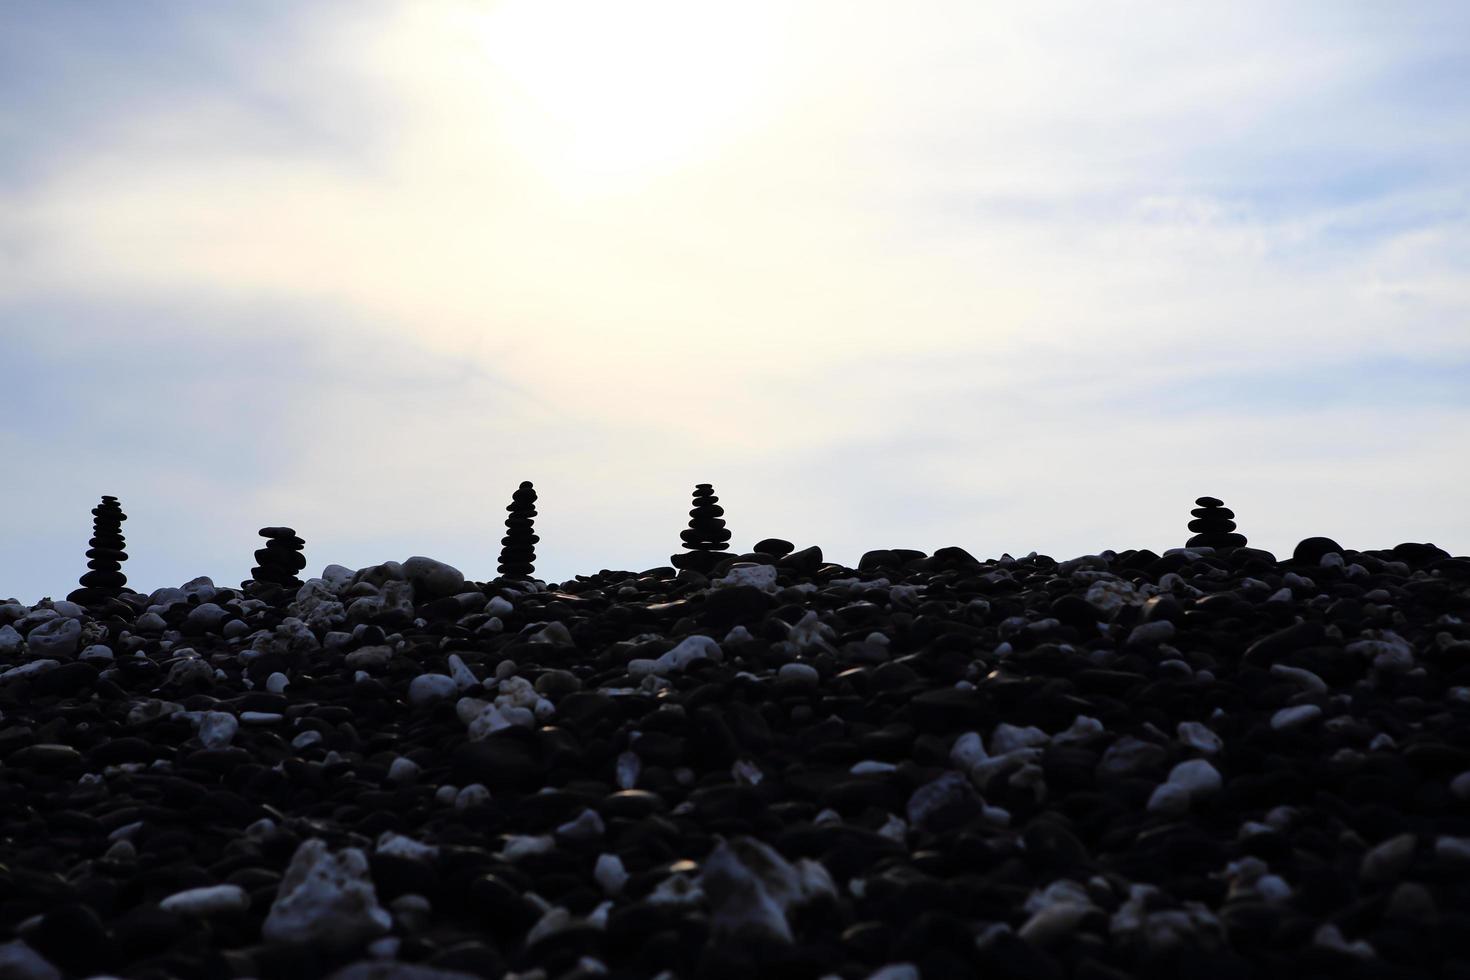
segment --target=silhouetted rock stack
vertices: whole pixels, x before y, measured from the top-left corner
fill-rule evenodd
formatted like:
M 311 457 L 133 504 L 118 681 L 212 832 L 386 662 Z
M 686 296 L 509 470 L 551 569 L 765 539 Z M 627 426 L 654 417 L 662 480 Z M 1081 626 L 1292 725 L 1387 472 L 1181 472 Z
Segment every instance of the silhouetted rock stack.
M 505 522 L 506 534 L 502 539 L 498 571 L 503 576 L 527 578 L 533 574 L 535 557 L 534 545 L 539 541 L 539 536 L 533 532 L 533 521 L 537 514 L 535 507 L 537 495 L 532 483 L 524 480 L 513 495 L 512 502 L 506 508 L 509 514 Z
M 697 484 L 693 493 L 694 506 L 691 510 L 689 527 L 680 534 L 688 552 L 671 556 L 671 564 L 676 568 L 708 573 L 724 557 L 717 553 L 728 550 L 731 534 L 722 518 L 724 512 L 710 484 Z
M 103 494 L 100 505 L 92 509 L 94 530 L 87 553 L 89 571 L 81 576 L 79 583 L 82 587 L 69 594 L 68 600 L 84 604 L 99 603 L 120 595 L 126 583 L 126 576 L 121 570 L 121 563 L 127 559 L 124 536 L 121 531 L 121 522 L 126 519 L 116 497 Z
M 1247 543 L 1247 537 L 1236 532 L 1233 511 L 1223 506 L 1223 501 L 1212 497 L 1205 496 L 1196 499 L 1197 507 L 1190 512 L 1196 518 L 1188 524 L 1188 529 L 1195 534 L 1186 543 L 1186 547 L 1205 546 L 1215 548 L 1244 547 Z
M 304 542 L 290 527 L 266 527 L 259 530 L 259 535 L 267 539 L 265 547 L 255 551 L 254 556 L 258 564 L 251 569 L 251 582 L 258 586 L 275 586 L 297 588 L 302 584 L 296 575 L 307 565 L 303 554 Z

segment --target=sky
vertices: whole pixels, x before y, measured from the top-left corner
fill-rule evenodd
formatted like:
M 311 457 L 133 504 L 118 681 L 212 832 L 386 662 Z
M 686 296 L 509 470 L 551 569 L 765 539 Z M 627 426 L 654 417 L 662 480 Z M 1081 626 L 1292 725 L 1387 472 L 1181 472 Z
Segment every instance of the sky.
M 678 547 L 695 482 L 715 485 L 739 550 L 776 535 L 853 566 L 868 548 L 961 546 L 980 557 L 1181 546 L 1196 495 L 1223 497 L 1253 545 L 1283 554 L 1311 534 L 1364 550 L 1415 540 L 1470 554 L 1470 4 L 1235 1 L 1229 4 L 627 0 L 466 2 L 89 3 L 9 0 L 0 11 L 0 598 L 61 597 L 75 586 L 99 495 L 122 499 L 130 586 L 145 592 L 205 575 L 232 586 L 248 576 L 260 526 L 290 524 L 305 538 L 309 571 L 431 555 L 482 581 L 494 577 L 506 504 L 522 479 L 538 487 L 538 578 L 663 565 Z

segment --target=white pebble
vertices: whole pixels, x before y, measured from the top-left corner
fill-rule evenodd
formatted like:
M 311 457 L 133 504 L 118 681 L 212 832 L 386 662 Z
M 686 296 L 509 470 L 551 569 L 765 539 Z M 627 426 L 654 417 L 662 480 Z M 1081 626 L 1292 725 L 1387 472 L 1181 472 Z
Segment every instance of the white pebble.
M 779 681 L 803 687 L 816 687 L 820 681 L 819 672 L 809 664 L 797 662 L 783 664 L 776 673 Z
M 421 770 L 418 764 L 412 760 L 405 757 L 397 757 L 390 766 L 387 777 L 390 782 L 402 784 L 414 781 Z
M 1183 744 L 1206 755 L 1214 755 L 1220 752 L 1223 747 L 1223 743 L 1218 734 L 1200 722 L 1192 721 L 1185 721 L 1178 724 L 1177 728 L 1178 740 Z
M 604 853 L 598 857 L 594 871 L 594 878 L 606 894 L 615 896 L 621 892 L 629 877 L 619 856 L 611 853 Z
M 1219 791 L 1224 783 L 1220 774 L 1209 762 L 1202 759 L 1195 759 L 1180 763 L 1171 770 L 1168 779 L 1169 783 L 1182 787 L 1188 791 L 1192 800 L 1196 800 Z
M 211 749 L 222 748 L 229 745 L 239 728 L 239 723 L 235 717 L 227 712 L 207 711 L 200 718 L 198 734 L 201 742 L 205 747 Z
M 454 678 L 444 674 L 426 673 L 415 677 L 409 686 L 408 699 L 411 705 L 420 706 L 455 696 L 460 690 Z
M 319 743 L 323 741 L 323 735 L 318 730 L 307 730 L 302 732 L 293 738 L 291 745 L 294 749 L 301 750 Z
M 175 893 L 158 902 L 161 909 L 187 915 L 204 916 L 245 911 L 250 907 L 250 898 L 241 886 L 229 884 L 194 888 Z
M 1190 792 L 1182 786 L 1169 782 L 1165 782 L 1156 787 L 1147 803 L 1148 812 L 1160 813 L 1169 816 L 1178 816 L 1187 812 L 1190 805 Z
M 241 723 L 261 726 L 278 724 L 284 721 L 284 715 L 274 712 L 245 711 L 240 714 L 239 719 Z
M 1283 708 L 1275 712 L 1270 721 L 1270 725 L 1274 730 L 1283 731 L 1289 731 L 1303 728 L 1320 718 L 1323 713 L 1321 708 L 1312 704 L 1305 704 Z
M 278 671 L 270 674 L 266 682 L 266 688 L 268 692 L 276 694 L 283 693 L 290 683 L 289 678 L 283 673 Z
M 490 791 L 482 784 L 474 783 L 466 786 L 459 790 L 454 802 L 455 808 L 461 810 L 475 806 L 483 805 L 489 802 L 491 798 Z
M 895 763 L 872 760 L 863 760 L 853 765 L 849 770 L 851 774 L 859 775 L 870 774 L 885 774 L 894 772 L 898 769 Z
M 458 787 L 448 784 L 443 784 L 436 789 L 434 798 L 436 803 L 443 806 L 450 806 L 454 805 L 459 791 Z

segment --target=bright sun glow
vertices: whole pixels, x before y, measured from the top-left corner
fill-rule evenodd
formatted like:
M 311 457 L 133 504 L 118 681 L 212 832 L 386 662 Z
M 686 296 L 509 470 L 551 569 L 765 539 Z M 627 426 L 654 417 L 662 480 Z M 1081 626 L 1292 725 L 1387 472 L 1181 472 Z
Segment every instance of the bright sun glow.
M 482 29 L 508 134 L 538 167 L 563 180 L 601 186 L 643 180 L 669 172 L 712 153 L 738 136 L 741 124 L 752 116 L 774 84 L 772 63 L 781 31 L 775 7 L 749 0 L 736 4 L 675 0 L 510 0 L 485 17 Z

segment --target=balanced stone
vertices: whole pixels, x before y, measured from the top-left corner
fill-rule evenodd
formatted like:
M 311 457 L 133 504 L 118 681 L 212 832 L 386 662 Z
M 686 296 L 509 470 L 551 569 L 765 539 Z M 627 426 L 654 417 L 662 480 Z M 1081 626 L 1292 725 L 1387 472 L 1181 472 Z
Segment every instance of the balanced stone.
M 87 552 L 89 571 L 81 576 L 79 583 L 82 587 L 67 595 L 70 601 L 81 603 L 98 603 L 119 596 L 127 581 L 120 564 L 128 558 L 125 550 L 125 540 L 121 532 L 121 522 L 126 518 L 115 496 L 102 495 L 100 505 L 92 510 L 94 531 Z
M 681 533 L 681 539 L 688 551 L 671 556 L 671 564 L 676 568 L 693 570 L 708 573 L 720 560 L 719 552 L 728 550 L 731 535 L 723 518 L 723 510 L 710 484 L 697 484 L 693 493 L 693 507 L 690 512 L 689 527 Z
M 537 495 L 532 483 L 524 480 L 513 495 L 512 501 L 507 507 L 506 534 L 502 539 L 498 570 L 502 576 L 530 577 L 534 571 L 535 545 L 540 539 L 533 531 L 533 523 L 537 513 L 535 506 Z
M 266 546 L 253 552 L 258 566 L 251 568 L 251 582 L 260 585 L 271 585 L 287 587 L 299 587 L 301 583 L 296 574 L 307 566 L 303 553 L 304 541 L 290 527 L 265 527 L 257 533 L 267 539 Z
M 1245 536 L 1236 532 L 1233 511 L 1223 506 L 1223 501 L 1212 497 L 1201 497 L 1196 500 L 1197 507 L 1191 511 L 1195 519 L 1188 523 L 1188 529 L 1195 534 L 1186 543 L 1186 547 L 1232 548 L 1246 546 L 1247 540 Z

